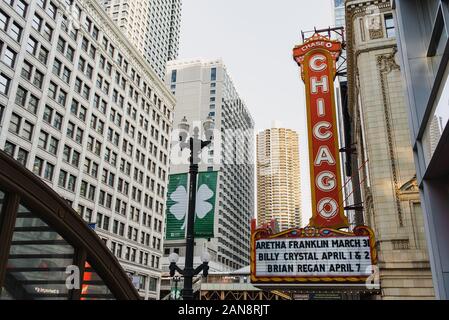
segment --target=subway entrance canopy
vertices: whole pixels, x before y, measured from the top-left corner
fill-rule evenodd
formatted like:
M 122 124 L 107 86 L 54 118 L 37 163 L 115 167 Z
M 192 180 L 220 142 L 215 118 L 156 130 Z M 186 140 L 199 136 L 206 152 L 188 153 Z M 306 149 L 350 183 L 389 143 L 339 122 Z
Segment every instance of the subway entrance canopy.
M 1 151 L 0 152 L 0 299 L 38 300 L 53 299 L 62 300 L 139 299 L 138 294 L 128 277 L 116 259 L 97 235 L 72 208 L 69 204 L 39 178 Z

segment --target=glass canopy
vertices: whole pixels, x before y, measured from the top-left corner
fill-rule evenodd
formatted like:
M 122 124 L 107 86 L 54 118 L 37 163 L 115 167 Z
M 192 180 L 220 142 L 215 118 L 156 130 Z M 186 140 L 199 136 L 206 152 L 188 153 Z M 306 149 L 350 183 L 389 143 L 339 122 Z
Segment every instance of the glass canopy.
M 71 300 L 140 299 L 137 292 L 119 263 L 96 234 L 67 203 L 37 177 L 0 151 L 0 214 L 0 300 L 10 299 L 27 300 Z

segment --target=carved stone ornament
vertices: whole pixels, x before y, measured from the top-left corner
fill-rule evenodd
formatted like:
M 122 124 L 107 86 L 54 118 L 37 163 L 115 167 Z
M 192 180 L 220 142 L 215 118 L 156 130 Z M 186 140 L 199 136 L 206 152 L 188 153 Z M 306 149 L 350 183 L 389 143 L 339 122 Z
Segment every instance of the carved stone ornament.
M 369 36 L 370 40 L 380 39 L 384 37 L 384 35 L 381 23 L 381 18 L 380 14 L 376 14 L 374 15 L 370 15 L 366 17 L 366 22 L 369 32 Z

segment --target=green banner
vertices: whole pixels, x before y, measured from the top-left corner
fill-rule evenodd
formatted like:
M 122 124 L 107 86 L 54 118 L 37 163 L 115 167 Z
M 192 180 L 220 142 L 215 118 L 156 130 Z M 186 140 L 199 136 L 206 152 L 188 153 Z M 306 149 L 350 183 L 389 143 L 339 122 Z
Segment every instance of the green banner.
M 167 198 L 166 227 L 166 240 L 176 240 L 185 239 L 185 236 L 187 224 L 186 219 L 188 212 L 188 174 L 177 174 L 169 176 L 169 181 Z M 215 202 L 216 198 L 217 178 L 218 172 L 201 172 L 198 176 L 196 203 L 195 234 L 195 238 L 212 238 L 214 234 Z
M 187 193 L 188 187 L 188 174 L 178 174 L 170 175 L 167 194 L 166 227 L 166 240 L 177 240 L 185 238 L 186 224 L 186 219 L 188 204 L 188 197 Z
M 203 172 L 199 174 L 196 202 L 195 232 L 195 238 L 210 238 L 214 237 L 214 230 L 215 206 L 218 172 Z

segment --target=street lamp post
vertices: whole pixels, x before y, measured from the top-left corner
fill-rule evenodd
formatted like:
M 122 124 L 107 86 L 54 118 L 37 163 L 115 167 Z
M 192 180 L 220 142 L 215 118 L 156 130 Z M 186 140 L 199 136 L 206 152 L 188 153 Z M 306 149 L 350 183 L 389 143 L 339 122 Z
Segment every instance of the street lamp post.
M 208 263 L 210 259 L 210 255 L 205 251 L 202 257 L 203 263 L 195 269 L 193 268 L 194 250 L 194 228 L 196 201 L 197 178 L 198 172 L 198 164 L 200 161 L 200 154 L 203 148 L 211 144 L 213 136 L 213 130 L 214 122 L 209 116 L 203 124 L 206 137 L 204 142 L 200 137 L 199 132 L 199 128 L 195 127 L 193 131 L 193 136 L 187 139 L 190 126 L 187 121 L 185 116 L 179 125 L 180 132 L 179 137 L 181 150 L 188 147 L 190 151 L 189 165 L 190 163 L 189 172 L 190 177 L 189 196 L 189 202 L 187 220 L 186 250 L 185 265 L 184 270 L 180 269 L 176 264 L 179 257 L 176 253 L 172 253 L 169 258 L 170 262 L 170 275 L 172 278 L 177 270 L 184 278 L 183 300 L 193 300 L 194 296 L 193 291 L 193 277 L 197 275 L 202 271 L 205 278 L 208 274 Z

